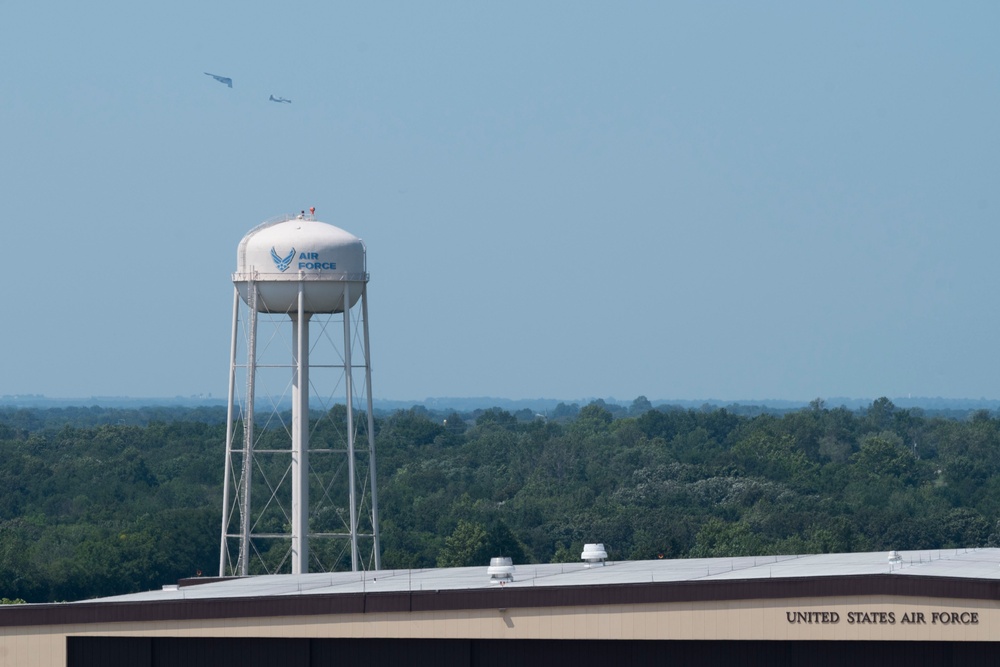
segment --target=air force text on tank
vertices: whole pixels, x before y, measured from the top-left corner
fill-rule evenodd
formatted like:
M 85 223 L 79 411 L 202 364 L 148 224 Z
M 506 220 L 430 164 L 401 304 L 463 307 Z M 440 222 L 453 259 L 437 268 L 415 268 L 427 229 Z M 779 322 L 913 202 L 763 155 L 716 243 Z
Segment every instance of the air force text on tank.
M 297 268 L 300 270 L 336 270 L 336 262 L 332 262 L 322 261 L 319 253 L 313 252 L 299 252 Z M 296 249 L 292 248 L 290 252 L 283 257 L 272 246 L 271 255 L 277 268 L 283 272 L 289 268 L 296 254 Z

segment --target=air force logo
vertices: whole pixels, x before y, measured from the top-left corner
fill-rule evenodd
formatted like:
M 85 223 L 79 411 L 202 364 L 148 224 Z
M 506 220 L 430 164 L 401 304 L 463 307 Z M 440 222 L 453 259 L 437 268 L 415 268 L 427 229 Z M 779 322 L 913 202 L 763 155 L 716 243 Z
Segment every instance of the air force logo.
M 328 262 L 320 261 L 319 253 L 313 252 L 304 252 L 299 254 L 299 261 L 297 267 L 299 271 L 307 270 L 330 271 L 336 270 L 336 262 Z M 293 247 L 290 252 L 283 258 L 279 256 L 274 247 L 271 248 L 271 256 L 276 266 L 281 272 L 285 272 L 289 268 L 296 255 L 296 251 Z
M 289 268 L 291 261 L 295 258 L 296 251 L 294 247 L 291 250 L 283 259 L 277 253 L 273 246 L 271 252 L 271 256 L 276 266 L 281 272 L 285 272 Z

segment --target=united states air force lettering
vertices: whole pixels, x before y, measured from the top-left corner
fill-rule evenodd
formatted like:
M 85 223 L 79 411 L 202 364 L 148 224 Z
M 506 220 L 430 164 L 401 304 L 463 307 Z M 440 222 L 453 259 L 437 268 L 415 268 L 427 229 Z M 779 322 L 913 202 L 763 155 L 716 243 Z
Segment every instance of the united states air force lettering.
M 894 611 L 850 611 L 843 615 L 835 611 L 786 611 L 786 618 L 789 624 L 838 624 L 844 619 L 848 625 L 928 625 L 966 626 L 979 624 L 979 612 L 933 611 L 929 612 L 919 611 L 904 612 L 900 614 Z

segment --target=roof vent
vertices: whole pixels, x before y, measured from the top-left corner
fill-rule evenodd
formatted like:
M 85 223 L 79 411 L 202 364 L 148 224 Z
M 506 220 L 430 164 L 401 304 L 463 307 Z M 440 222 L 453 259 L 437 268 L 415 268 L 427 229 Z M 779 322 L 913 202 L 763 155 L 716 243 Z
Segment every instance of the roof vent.
M 591 544 L 585 544 L 580 558 L 585 562 L 585 567 L 603 567 L 608 556 L 603 543 Z
M 897 564 L 902 562 L 902 556 L 895 550 L 890 551 L 888 556 L 888 560 L 890 564 Z
M 495 557 L 490 559 L 490 564 L 488 568 L 488 573 L 490 577 L 490 583 L 502 585 L 513 582 L 513 575 L 515 568 L 510 557 Z

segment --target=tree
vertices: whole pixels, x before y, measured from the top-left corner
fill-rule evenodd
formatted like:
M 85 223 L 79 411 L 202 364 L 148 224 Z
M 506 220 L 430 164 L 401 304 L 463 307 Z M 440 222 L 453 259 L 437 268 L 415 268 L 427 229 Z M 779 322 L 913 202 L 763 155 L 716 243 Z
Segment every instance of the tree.
M 697 534 L 695 545 L 691 551 L 691 557 L 732 557 L 758 555 L 763 553 L 763 545 L 760 539 L 743 523 L 727 523 L 721 519 L 712 516 L 702 527 Z
M 489 426 L 498 426 L 504 428 L 511 428 L 517 425 L 517 419 L 508 412 L 500 408 L 493 407 L 487 410 L 477 417 L 476 421 L 476 425 L 480 427 Z
M 490 557 L 487 542 L 488 533 L 482 524 L 460 520 L 452 534 L 445 538 L 445 544 L 438 559 L 438 567 L 461 567 L 488 564 Z
M 811 464 L 803 451 L 797 447 L 790 435 L 772 436 L 762 432 L 753 432 L 747 437 L 739 441 L 732 449 L 734 457 L 748 473 L 782 481 L 799 480 L 812 476 L 816 466 Z
M 639 395 L 632 403 L 629 409 L 629 414 L 635 416 L 643 414 L 653 409 L 651 402 L 643 395 Z
M 859 452 L 853 456 L 857 465 L 867 476 L 884 479 L 895 479 L 906 485 L 916 484 L 922 480 L 923 472 L 912 450 L 904 446 L 902 439 L 893 432 L 884 431 L 864 436 L 861 441 Z
M 577 423 L 589 423 L 598 428 L 603 428 L 610 424 L 613 420 L 613 414 L 603 405 L 603 401 L 598 402 L 596 401 L 582 408 L 577 417 Z
M 445 430 L 444 424 L 431 421 L 426 415 L 426 410 L 409 409 L 411 410 L 397 412 L 389 421 L 389 427 L 393 435 L 397 437 L 401 442 L 411 446 L 416 446 L 431 444 L 438 435 L 442 434 Z
M 574 417 L 578 414 L 580 409 L 578 404 L 576 403 L 569 405 L 560 402 L 554 409 L 551 416 L 553 419 L 560 420 L 570 419 Z
M 868 410 L 865 420 L 870 430 L 887 430 L 891 425 L 896 407 L 891 400 L 885 397 L 880 397 L 872 403 Z

